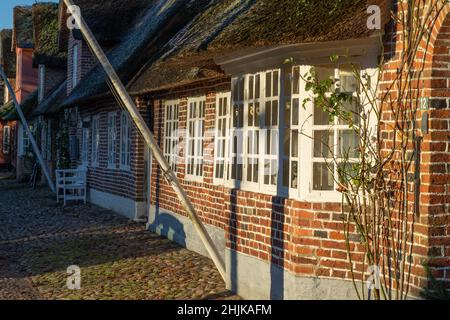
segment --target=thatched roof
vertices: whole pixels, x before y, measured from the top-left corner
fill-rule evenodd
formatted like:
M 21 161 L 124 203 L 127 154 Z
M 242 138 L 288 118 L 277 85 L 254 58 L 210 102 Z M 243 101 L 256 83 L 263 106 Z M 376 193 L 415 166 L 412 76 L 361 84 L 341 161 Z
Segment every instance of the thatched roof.
M 32 10 L 32 6 L 16 6 L 13 10 L 13 47 L 24 48 L 34 48 L 33 37 L 33 31 Z
M 176 27 L 164 20 L 159 20 L 160 12 L 146 16 L 138 27 L 131 30 L 123 42 L 110 52 L 109 57 L 123 82 L 127 83 L 132 94 L 140 94 L 187 84 L 196 81 L 224 75 L 223 71 L 214 62 L 215 57 L 238 50 L 294 43 L 308 43 L 366 38 L 374 32 L 366 27 L 368 17 L 366 0 L 343 0 L 339 1 L 319 0 L 216 0 L 208 1 L 204 0 L 178 1 L 174 0 L 165 7 L 170 10 L 180 3 L 182 9 L 177 11 L 177 18 L 180 22 Z M 83 100 L 94 99 L 108 92 L 102 67 L 97 66 L 65 102 L 64 106 L 75 105 Z M 190 12 L 184 6 L 188 6 L 200 8 Z M 386 0 L 373 0 L 374 4 L 386 3 Z M 139 64 L 141 69 L 137 71 Z
M 81 14 L 84 19 L 93 32 L 98 42 L 103 45 L 108 46 L 113 46 L 121 41 L 129 29 L 131 25 L 138 21 L 137 17 L 145 13 L 149 5 L 161 1 L 153 0 L 73 0 L 74 4 L 80 7 Z M 67 12 L 67 8 L 63 0 L 60 0 L 59 23 L 59 46 L 60 50 L 66 50 L 68 38 L 70 33 L 66 26 L 66 22 L 69 16 Z M 74 30 L 74 36 L 79 39 L 83 38 L 78 30 Z
M 169 2 L 155 1 L 148 1 L 149 5 L 143 15 L 138 15 L 139 21 L 129 28 L 127 34 L 123 41 L 115 47 L 107 54 L 110 61 L 122 80 L 126 83 L 134 76 L 143 65 L 149 61 L 155 61 L 161 57 L 164 52 L 162 48 L 172 38 L 210 2 L 210 0 L 174 0 Z M 80 83 L 64 103 L 64 106 L 71 106 L 83 100 L 94 99 L 99 96 L 109 92 L 106 80 L 106 75 L 100 65 L 97 65 Z
M 3 120 L 4 120 L 5 115 L 6 116 L 13 111 L 14 107 L 13 101 L 11 100 L 5 104 L 1 106 L 0 107 L 0 119 Z
M 67 78 L 61 84 L 57 85 L 53 91 L 49 94 L 47 98 L 43 101 L 35 108 L 31 114 L 32 117 L 38 116 L 46 114 L 53 114 L 58 112 L 61 104 L 66 97 L 67 89 Z
M 12 43 L 12 29 L 4 29 L 0 31 L 0 62 L 4 67 L 6 75 L 10 78 L 14 78 L 16 74 L 16 56 L 11 47 Z
M 30 114 L 33 109 L 37 104 L 38 100 L 38 90 L 35 90 L 35 91 L 28 95 L 20 105 L 21 109 L 25 116 L 26 117 Z M 11 102 L 6 105 L 5 108 L 4 116 L 2 116 L 2 119 L 6 121 L 10 121 L 19 120 L 19 117 L 17 113 L 13 103 Z
M 184 29 L 166 45 L 167 54 L 156 62 L 147 64 L 135 78 L 130 86 L 131 92 L 136 94 L 169 88 L 208 77 L 208 73 L 191 76 L 197 70 L 205 69 L 206 64 L 208 70 L 221 70 L 212 62 L 214 57 L 238 50 L 276 45 L 300 43 L 355 39 L 369 37 L 374 31 L 367 29 L 367 0 L 344 0 L 340 1 L 320 0 L 282 0 L 278 1 L 268 0 L 216 0 L 198 16 Z M 374 4 L 386 3 L 386 0 L 373 0 Z
M 40 64 L 44 64 L 51 67 L 59 67 L 66 68 L 67 56 L 65 52 L 59 52 L 58 43 L 58 14 L 59 8 L 57 3 L 37 3 L 32 6 L 33 30 L 34 47 L 33 58 L 33 63 L 35 67 Z

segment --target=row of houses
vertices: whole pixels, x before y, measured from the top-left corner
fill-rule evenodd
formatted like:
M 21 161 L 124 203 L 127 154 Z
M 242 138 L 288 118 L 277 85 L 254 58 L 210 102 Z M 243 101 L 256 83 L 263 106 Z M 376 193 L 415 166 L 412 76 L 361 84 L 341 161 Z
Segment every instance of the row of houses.
M 363 71 L 376 72 L 381 52 L 380 39 L 384 39 L 395 53 L 396 44 L 382 33 L 394 33 L 393 24 L 385 13 L 382 30 L 367 29 L 367 1 L 345 1 L 338 7 L 333 1 L 207 0 L 132 0 L 126 1 L 76 0 L 81 13 L 127 88 L 185 189 L 226 263 L 228 287 L 245 298 L 355 298 L 339 216 L 341 212 L 340 193 L 323 159 L 315 157 L 312 140 L 295 134 L 306 119 L 313 117 L 306 130 L 312 134 L 320 129 L 323 116 L 319 111 L 299 107 L 306 96 L 305 82 L 302 76 L 310 66 L 321 66 L 323 72 L 344 78 L 349 76 L 344 63 L 334 64 L 329 57 L 336 54 L 346 54 L 346 63 L 357 63 Z M 68 28 L 69 15 L 63 2 L 14 7 L 14 29 L 0 32 L 0 59 L 35 135 L 44 157 L 51 169 L 84 167 L 88 169 L 89 201 L 138 221 L 146 222 L 148 228 L 202 254 L 207 254 L 194 228 L 132 121 L 112 93 L 105 73 L 93 55 L 79 30 Z M 439 141 L 448 147 L 441 155 L 447 169 L 444 178 L 431 159 L 426 161 L 425 197 L 421 201 L 421 218 L 417 232 L 423 240 L 415 246 L 411 294 L 416 297 L 427 283 L 421 261 L 437 257 L 436 275 L 449 281 L 449 189 L 448 126 L 445 137 L 431 134 L 423 140 L 430 147 Z M 34 163 L 27 136 L 17 116 L 7 90 L 2 88 L 0 164 L 14 168 L 17 179 L 26 179 Z M 441 49 L 429 58 L 438 66 L 430 72 L 430 126 L 437 124 L 433 119 L 449 119 L 449 58 L 450 20 L 447 7 L 440 17 L 434 35 L 434 47 Z M 392 1 L 372 1 L 388 13 Z M 362 244 L 355 238 L 351 245 L 360 252 Z M 429 191 L 437 183 L 443 185 L 444 191 Z M 346 128 L 337 126 L 333 134 L 338 135 Z M 391 66 L 395 67 L 397 57 L 391 55 Z M 434 232 L 443 228 L 447 231 L 442 234 Z M 242 135 L 229 135 L 234 130 Z

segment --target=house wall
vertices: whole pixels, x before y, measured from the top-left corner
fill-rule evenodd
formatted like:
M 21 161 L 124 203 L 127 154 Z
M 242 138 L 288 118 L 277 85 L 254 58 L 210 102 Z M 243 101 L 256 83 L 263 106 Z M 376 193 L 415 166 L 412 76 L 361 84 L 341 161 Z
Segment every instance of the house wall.
M 15 144 L 16 146 L 15 139 L 15 131 L 16 123 L 13 121 L 1 121 L 0 124 L 0 165 L 9 167 L 11 166 L 15 166 Z M 3 153 L 3 127 L 8 126 L 11 128 L 10 139 L 9 153 Z M 2 105 L 7 103 L 11 100 L 11 96 L 5 84 L 1 86 L 1 95 L 0 100 L 2 101 Z M 13 89 L 15 88 L 15 79 L 11 78 L 8 80 Z
M 447 5 L 441 13 L 431 32 L 430 44 L 426 47 L 426 42 L 422 42 L 417 56 L 416 69 L 423 69 L 422 80 L 419 85 L 414 81 L 411 86 L 418 91 L 419 111 L 417 117 L 417 132 L 422 138 L 421 144 L 420 171 L 420 197 L 418 214 L 415 218 L 415 228 L 413 252 L 412 257 L 413 261 L 411 282 L 413 293 L 417 294 L 429 284 L 428 275 L 423 265 L 427 264 L 436 279 L 444 282 L 446 286 L 450 289 L 450 199 L 449 195 L 450 187 L 450 59 L 450 25 L 449 6 Z M 397 74 L 400 67 L 400 53 L 402 49 L 402 41 L 395 41 L 402 38 L 402 31 L 400 26 L 391 23 L 387 29 L 386 44 L 386 71 L 381 85 L 391 83 Z M 386 110 L 383 116 L 382 132 L 385 151 L 394 148 L 394 137 L 389 127 L 393 122 L 393 114 Z M 413 184 L 410 189 L 410 204 L 412 213 L 414 194 Z M 398 94 L 395 90 L 391 90 L 393 98 Z
M 227 264 L 227 286 L 245 298 L 260 299 L 304 299 L 316 297 L 329 298 L 354 298 L 347 259 L 346 246 L 342 229 L 341 207 L 339 203 L 321 203 L 303 202 L 291 199 L 236 189 L 214 184 L 212 150 L 214 138 L 210 137 L 204 140 L 205 155 L 203 182 L 193 182 L 185 179 L 186 165 L 178 164 L 177 175 L 201 218 L 222 254 Z M 171 187 L 167 184 L 157 163 L 153 162 L 151 193 L 151 201 L 153 209 L 149 218 L 149 228 L 171 238 L 193 250 L 205 254 L 205 250 Z M 205 83 L 187 91 L 173 92 L 152 101 L 154 112 L 154 134 L 162 149 L 164 138 L 164 115 L 163 100 L 180 99 L 179 130 L 186 129 L 187 109 L 187 97 L 206 95 L 206 107 L 205 130 L 215 129 L 216 109 L 216 93 L 230 91 L 230 79 L 223 79 L 218 83 Z M 357 273 L 363 270 L 361 253 L 362 247 L 355 234 L 350 245 L 354 253 L 355 266 Z M 183 149 L 179 157 L 185 156 Z M 311 290 L 301 290 L 301 288 L 311 288 Z M 183 145 L 183 137 L 179 141 Z
M 38 73 L 37 69 L 33 68 L 33 49 L 16 48 L 16 60 L 17 64 L 16 71 L 16 86 L 15 91 L 17 100 L 20 103 L 31 93 L 37 88 L 38 82 Z M 16 178 L 19 180 L 23 180 L 30 171 L 31 164 L 21 155 L 20 144 L 21 146 L 21 141 L 17 141 L 15 150 L 13 152 L 17 155 L 15 160 L 16 174 Z M 16 122 L 15 126 L 15 130 L 17 133 L 17 139 L 20 140 L 24 130 L 20 122 Z
M 89 139 L 89 156 L 88 171 L 89 201 L 122 214 L 132 219 L 140 219 L 146 216 L 146 210 L 144 190 L 144 145 L 141 137 L 136 128 L 132 127 L 131 165 L 130 169 L 122 169 L 120 166 L 120 114 L 121 110 L 115 102 L 109 99 L 97 101 L 91 104 L 82 105 L 78 108 L 78 112 L 72 109 L 72 113 L 78 113 L 77 117 L 76 126 L 72 125 L 70 131 L 72 137 L 76 137 L 78 144 L 78 159 L 73 158 L 72 163 L 74 167 L 81 166 L 82 134 L 82 129 L 78 122 L 83 119 L 87 119 L 91 122 L 93 116 L 99 115 L 100 119 L 99 129 L 100 134 L 99 151 L 99 165 L 93 166 L 92 162 L 92 135 Z M 108 112 L 116 112 L 116 134 L 118 138 L 116 141 L 116 164 L 114 168 L 108 165 Z M 149 120 L 148 110 L 146 107 L 142 112 L 145 118 Z
M 17 48 L 16 51 L 17 64 L 16 73 L 16 87 L 15 89 L 17 101 L 20 103 L 31 93 L 37 88 L 38 82 L 38 73 L 37 69 L 33 68 L 33 49 L 29 49 Z
M 62 83 L 66 77 L 66 70 L 62 69 L 46 67 L 45 69 L 44 90 L 44 99 L 49 96 L 50 92 L 51 94 L 55 88 Z
M 78 81 L 81 81 L 90 70 L 94 67 L 96 63 L 96 59 L 91 53 L 88 46 L 85 41 L 75 39 L 71 31 L 68 44 L 68 53 L 67 76 L 68 81 L 67 87 L 67 91 L 68 97 L 73 89 L 72 84 L 73 68 L 74 46 L 78 44 L 78 67 L 77 69 Z

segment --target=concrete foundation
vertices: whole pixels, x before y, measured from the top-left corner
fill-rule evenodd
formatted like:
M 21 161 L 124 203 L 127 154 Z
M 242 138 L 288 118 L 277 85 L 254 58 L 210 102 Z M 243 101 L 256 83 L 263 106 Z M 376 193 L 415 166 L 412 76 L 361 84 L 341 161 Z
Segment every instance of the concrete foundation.
M 205 256 L 209 256 L 204 246 L 197 233 L 191 220 L 186 217 L 173 213 L 168 210 L 151 206 L 147 226 L 149 230 L 176 242 L 190 250 Z M 205 225 L 207 232 L 208 232 L 223 258 L 225 258 L 225 231 L 219 228 L 208 225 Z
M 103 208 L 111 210 L 120 214 L 130 219 L 137 221 L 141 221 L 145 219 L 146 213 L 146 203 L 133 201 L 132 199 L 119 196 L 91 188 L 88 188 L 88 201 Z
M 277 266 L 272 265 L 268 262 L 258 259 L 254 257 L 242 254 L 227 248 L 226 253 L 227 288 L 238 294 L 245 299 L 267 300 L 271 299 L 298 300 L 355 300 L 357 297 L 352 282 L 348 280 L 298 276 Z

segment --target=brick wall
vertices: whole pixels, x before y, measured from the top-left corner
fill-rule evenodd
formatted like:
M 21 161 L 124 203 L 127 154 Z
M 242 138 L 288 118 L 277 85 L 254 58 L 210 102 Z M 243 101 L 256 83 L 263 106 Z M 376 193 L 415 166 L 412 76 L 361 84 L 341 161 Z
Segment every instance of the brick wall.
M 99 130 L 100 134 L 99 151 L 99 162 L 98 166 L 92 166 L 92 135 L 89 139 L 89 162 L 88 181 L 89 187 L 118 196 L 129 198 L 137 202 L 144 201 L 144 145 L 141 136 L 133 125 L 132 132 L 131 161 L 131 166 L 130 170 L 120 169 L 120 114 L 121 110 L 113 100 L 109 99 L 96 101 L 95 103 L 83 105 L 78 108 L 79 120 L 90 116 L 91 122 L 93 116 L 99 115 Z M 108 112 L 117 112 L 116 123 L 116 165 L 112 169 L 108 164 Z M 70 128 L 70 135 L 77 137 L 81 157 L 82 130 L 74 122 Z M 148 110 L 145 105 L 140 105 L 138 101 L 137 105 L 144 109 L 142 113 L 147 120 L 149 119 Z M 80 159 L 72 159 L 73 167 L 81 165 Z M 70 111 L 75 112 L 75 110 Z
M 412 292 L 418 294 L 421 288 L 427 286 L 427 275 L 423 267 L 424 263 L 429 264 L 435 277 L 446 282 L 450 289 L 450 261 L 449 257 L 450 231 L 449 227 L 450 219 L 449 211 L 450 171 L 450 106 L 449 102 L 450 92 L 450 29 L 449 4 L 440 15 L 431 33 L 430 43 L 422 42 L 413 67 L 417 70 L 423 67 L 423 82 L 419 83 L 413 82 L 412 87 L 418 94 L 419 98 L 427 99 L 424 107 L 418 98 L 415 102 L 420 109 L 417 115 L 417 134 L 423 138 L 421 145 L 420 172 L 420 196 L 418 217 L 414 217 L 416 221 L 414 239 L 412 276 L 411 281 L 413 285 Z M 392 23 L 388 27 L 385 45 L 387 62 L 382 86 L 389 85 L 395 77 L 400 69 L 400 54 L 402 50 L 402 31 L 399 25 Z M 391 112 L 385 110 L 381 127 L 385 151 L 394 149 L 393 134 L 389 127 L 393 122 L 393 116 Z M 410 222 L 413 218 L 414 184 L 410 184 L 409 189 Z M 397 99 L 399 93 L 395 90 L 391 90 L 391 98 Z M 424 114 L 429 116 L 428 124 L 422 123 Z M 421 131 L 424 126 L 429 126 L 428 132 Z M 413 169 L 410 174 L 415 174 Z
M 258 193 L 229 188 L 213 184 L 213 159 L 205 156 L 204 165 L 203 183 L 193 182 L 185 180 L 186 165 L 178 164 L 177 175 L 204 223 L 226 230 L 227 247 L 240 253 L 253 256 L 282 267 L 298 275 L 334 278 L 350 278 L 342 221 L 341 206 L 337 203 L 316 203 L 304 202 Z M 164 131 L 164 113 L 162 99 L 180 99 L 179 129 L 186 129 L 187 107 L 187 98 L 192 96 L 207 95 L 206 106 L 205 130 L 214 129 L 216 116 L 216 93 L 230 91 L 230 79 L 223 79 L 218 83 L 205 83 L 198 87 L 173 91 L 169 94 L 153 100 L 152 105 L 154 112 L 154 132 L 159 145 L 163 149 Z M 151 200 L 152 204 L 184 216 L 186 215 L 175 194 L 164 178 L 156 162 L 153 162 Z M 361 248 L 357 234 L 352 234 L 351 248 L 354 252 L 353 256 L 354 266 L 357 273 L 363 271 Z M 204 147 L 207 148 L 214 141 L 213 137 L 205 138 Z M 209 152 L 214 150 L 205 150 L 205 155 Z M 184 156 L 182 151 L 179 156 Z
M 96 58 L 92 55 L 88 46 L 86 42 L 82 40 L 75 39 L 71 31 L 70 35 L 68 47 L 67 78 L 68 79 L 67 86 L 67 94 L 69 95 L 73 90 L 72 86 L 73 66 L 74 46 L 78 44 L 78 62 L 77 69 L 78 81 L 84 78 L 86 74 L 88 74 L 96 64 L 97 62 Z
M 52 68 L 46 67 L 45 69 L 44 90 L 44 100 L 49 94 L 53 93 L 52 92 L 56 87 L 58 85 L 65 79 L 66 75 L 66 70 L 62 69 Z

